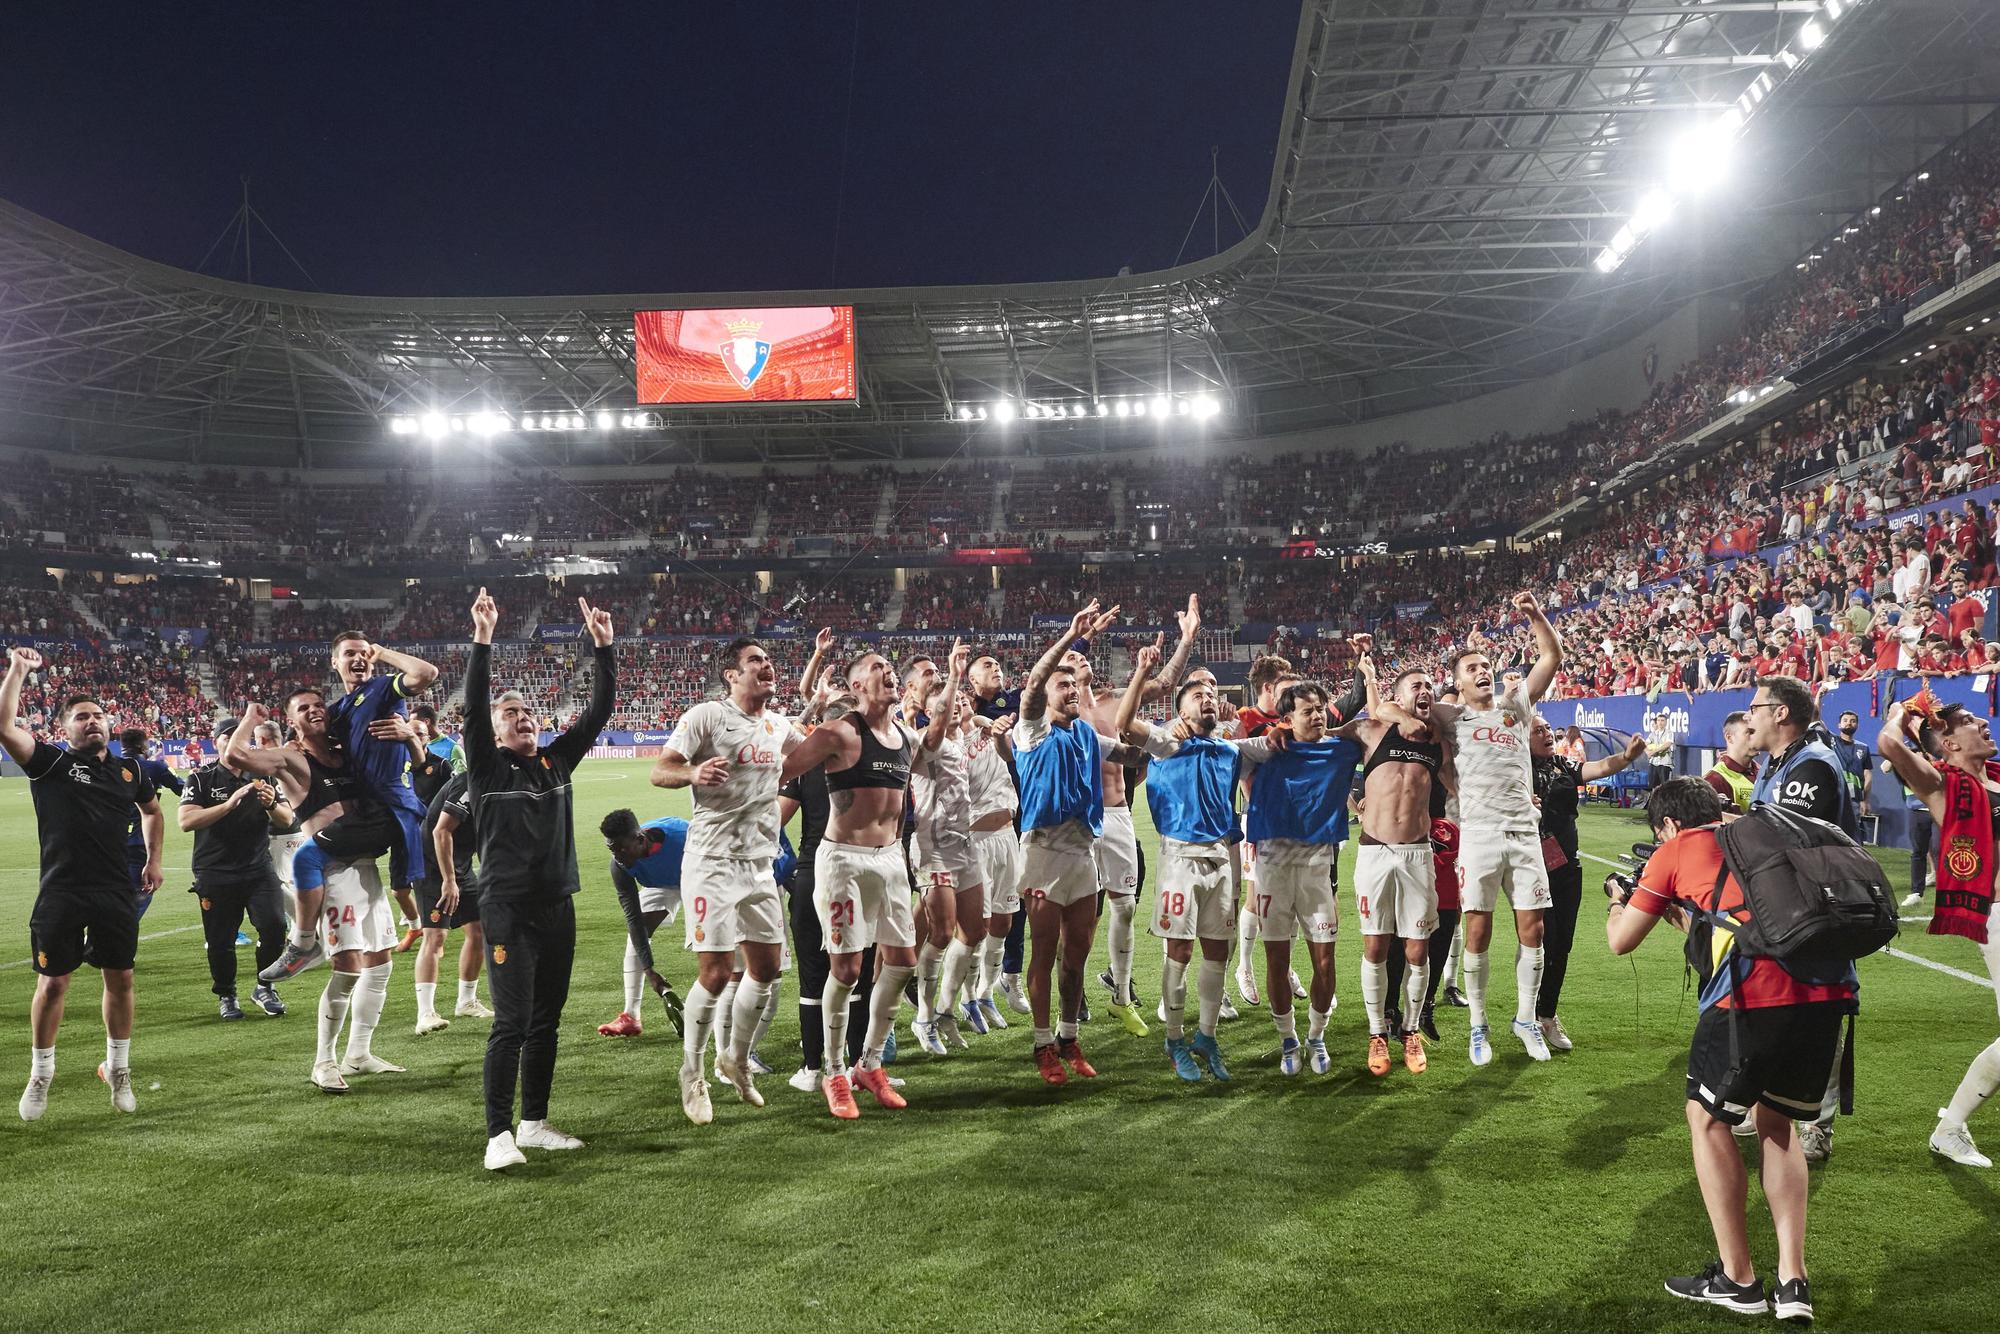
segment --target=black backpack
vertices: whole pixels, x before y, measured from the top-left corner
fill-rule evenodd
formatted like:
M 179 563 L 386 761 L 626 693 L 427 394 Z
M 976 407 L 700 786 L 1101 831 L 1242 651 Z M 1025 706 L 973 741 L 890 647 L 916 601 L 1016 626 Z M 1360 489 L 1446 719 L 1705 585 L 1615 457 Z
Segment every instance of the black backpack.
M 1746 924 L 1716 913 L 1714 924 L 1733 933 L 1744 953 L 1807 965 L 1858 960 L 1884 948 L 1898 933 L 1898 920 L 1887 878 L 1871 854 L 1835 825 L 1760 802 L 1745 816 L 1717 827 L 1716 836 L 1723 854 L 1723 874 L 1736 877 L 1751 920 Z

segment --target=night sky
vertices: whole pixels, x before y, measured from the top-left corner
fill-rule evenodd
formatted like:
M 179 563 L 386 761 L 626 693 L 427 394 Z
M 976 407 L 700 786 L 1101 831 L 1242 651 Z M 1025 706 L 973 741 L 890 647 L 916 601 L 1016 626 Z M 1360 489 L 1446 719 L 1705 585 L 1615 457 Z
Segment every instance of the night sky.
M 0 197 L 145 257 L 192 268 L 225 230 L 247 174 L 253 203 L 311 275 L 302 276 L 259 231 L 252 239 L 257 281 L 336 292 L 421 295 L 687 292 L 1088 278 L 1172 263 L 1207 182 L 1211 144 L 1239 209 L 1254 224 L 1267 192 L 1298 16 L 1294 3 L 866 4 L 844 3 L 548 5 L 492 0 L 480 5 L 15 5 L 0 93 Z M 241 278 L 242 259 L 223 244 L 205 270 Z M 1209 252 L 1205 219 L 1185 257 Z M 842 191 L 850 61 L 855 75 Z

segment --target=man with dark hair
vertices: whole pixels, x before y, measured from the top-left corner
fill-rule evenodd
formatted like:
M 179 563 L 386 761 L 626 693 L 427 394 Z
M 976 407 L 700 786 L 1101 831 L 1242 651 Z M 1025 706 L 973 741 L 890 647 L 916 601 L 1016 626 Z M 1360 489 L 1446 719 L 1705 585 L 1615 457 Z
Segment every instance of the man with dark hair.
M 785 915 L 772 872 L 779 848 L 778 789 L 784 756 L 805 740 L 789 718 L 766 707 L 776 691 L 776 673 L 767 650 L 755 639 L 737 638 L 724 649 L 716 662 L 726 697 L 699 703 L 685 712 L 655 761 L 650 782 L 661 789 L 692 788 L 693 809 L 679 883 L 686 904 L 686 947 L 698 953 L 698 975 L 683 1009 L 683 1060 L 679 1075 L 684 1113 L 697 1126 L 711 1123 L 713 1114 L 702 1055 L 740 948 L 745 972 L 732 1000 L 732 1048 L 718 1058 L 717 1068 L 746 1102 L 759 1107 L 764 1101 L 751 1082 L 749 1048 L 768 995 L 780 972 Z
M 1858 739 L 1859 715 L 1855 710 L 1846 710 L 1839 717 L 1838 730 L 1831 740 L 1831 747 L 1842 768 L 1850 793 L 1857 818 L 1867 813 L 1868 783 L 1872 756 L 1866 745 Z
M 130 1113 L 137 1107 L 128 1063 L 133 1011 L 133 971 L 138 939 L 138 915 L 126 863 L 125 834 L 135 806 L 145 824 L 148 847 L 160 847 L 162 816 L 153 787 L 135 763 L 108 755 L 109 716 L 91 695 L 70 695 L 58 715 L 67 749 L 40 742 L 20 723 L 20 698 L 27 676 L 43 667 L 42 655 L 30 647 L 11 648 L 4 679 L 0 679 L 0 744 L 30 779 L 40 844 L 40 884 L 30 919 L 32 957 L 38 980 L 31 1008 L 31 1076 L 18 1107 L 23 1121 L 42 1117 L 54 1073 L 55 1044 L 72 973 L 85 961 L 100 969 L 104 984 L 103 1013 L 107 1036 L 106 1060 L 97 1071 L 110 1088 L 114 1110 Z M 140 889 L 151 893 L 162 883 L 159 862 L 153 859 L 143 868 Z
M 143 728 L 129 727 L 120 732 L 120 755 L 134 761 L 157 791 L 163 789 L 173 792 L 177 798 L 185 793 L 184 783 L 164 760 L 151 754 L 147 732 Z M 148 847 L 141 821 L 136 813 L 127 832 L 127 859 L 133 887 L 138 896 L 138 916 L 143 919 L 153 900 L 153 892 L 141 888 L 143 868 L 148 861 L 161 862 L 162 847 L 157 844 Z
M 1018 888 L 1020 855 L 1018 801 L 1010 793 L 1009 800 L 1016 808 L 1012 819 L 998 824 L 990 817 L 975 821 L 975 832 L 981 835 L 989 888 L 997 894 L 982 962 L 982 982 L 1015 1014 L 1027 1014 L 1031 1008 L 1021 981 L 1027 915 L 1020 910 Z M 1005 688 L 1006 675 L 998 658 L 989 653 L 974 659 L 967 671 L 975 718 L 996 726 L 987 733 L 993 741 L 1003 743 L 1019 711 L 1020 691 Z M 1016 762 L 1010 747 L 1002 744 L 990 748 L 1000 759 L 1010 791 L 1016 785 Z M 996 833 L 1002 828 L 1013 836 L 1011 848 Z M 1003 912 L 1008 920 L 1004 932 L 998 928 Z
M 582 621 L 595 651 L 590 701 L 570 727 L 541 747 L 537 716 L 517 691 L 491 696 L 491 645 L 499 611 L 483 586 L 472 607 L 473 631 L 464 695 L 469 811 L 478 832 L 479 886 L 495 1010 L 483 1071 L 489 1171 L 525 1163 L 521 1147 L 572 1151 L 583 1144 L 547 1121 L 562 1010 L 566 1002 L 575 949 L 574 896 L 579 890 L 571 775 L 592 748 L 614 709 L 615 661 L 611 615 L 579 598 Z M 517 1077 L 522 1119 L 516 1133 L 513 1114 Z
M 176 814 L 181 831 L 194 833 L 192 890 L 198 897 L 205 940 L 206 957 L 222 1020 L 239 1020 L 244 1016 L 236 994 L 237 971 L 236 936 L 246 913 L 257 934 L 256 959 L 259 968 L 269 965 L 283 948 L 285 933 L 278 879 L 269 854 L 270 837 L 294 827 L 290 803 L 272 782 L 228 766 L 220 749 L 216 760 L 196 770 L 188 782 Z M 269 1016 L 283 1015 L 286 1009 L 273 986 L 258 982 L 252 1001 Z M 216 727 L 217 746 L 224 746 L 238 724 L 231 718 Z
M 1255 977 L 1255 945 L 1260 938 L 1259 920 L 1252 908 L 1256 898 L 1256 844 L 1246 840 L 1232 844 L 1241 884 L 1235 936 L 1236 967 L 1235 976 L 1238 992 L 1247 1005 L 1257 1006 L 1263 999 Z M 1256 658 L 1247 675 L 1248 703 L 1234 714 L 1234 736 L 1253 739 L 1267 733 L 1279 720 L 1278 699 L 1285 684 L 1301 679 L 1289 660 L 1274 653 Z M 1224 1018 L 1235 1018 L 1233 1012 L 1225 1011 Z
M 1813 1114 L 1838 1066 L 1842 1020 L 1853 1011 L 1857 987 L 1852 963 L 1815 966 L 1745 954 L 1733 929 L 1750 921 L 1748 902 L 1734 876 L 1725 873 L 1723 853 L 1713 828 L 1722 815 L 1714 791 L 1698 780 L 1679 777 L 1653 791 L 1646 808 L 1658 848 L 1635 882 L 1615 875 L 1608 880 L 1607 940 L 1614 955 L 1632 952 L 1663 916 L 1691 918 L 1690 958 L 1704 960 L 1699 1017 L 1691 1043 L 1686 1081 L 1686 1107 L 1698 1179 L 1718 1248 L 1718 1258 L 1699 1274 L 1665 1280 L 1669 1293 L 1748 1315 L 1772 1310 L 1783 1320 L 1809 1322 L 1813 1314 L 1803 1255 L 1809 1175 L 1793 1119 Z M 1779 1281 L 1770 1299 L 1752 1263 L 1745 1212 L 1747 1177 L 1732 1131 L 1751 1117 L 1761 1149 L 1761 1181 L 1777 1233 Z

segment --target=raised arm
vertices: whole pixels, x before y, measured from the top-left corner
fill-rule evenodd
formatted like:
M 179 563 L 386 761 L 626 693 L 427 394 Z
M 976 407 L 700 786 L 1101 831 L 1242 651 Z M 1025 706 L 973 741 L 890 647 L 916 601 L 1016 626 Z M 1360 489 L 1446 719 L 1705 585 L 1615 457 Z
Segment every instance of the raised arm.
M 929 718 L 922 736 L 922 745 L 926 751 L 935 752 L 943 742 L 949 721 L 957 714 L 957 696 L 966 666 L 970 659 L 970 648 L 955 638 L 948 659 L 948 670 L 945 695 L 947 705 Z
M 1179 682 L 1185 669 L 1201 625 L 1198 595 L 1190 594 L 1186 610 L 1177 614 L 1180 636 L 1172 655 L 1159 675 L 1147 685 L 1143 703 L 1167 696 Z
M 34 735 L 20 724 L 20 698 L 27 676 L 44 665 L 40 653 L 31 647 L 17 646 L 10 650 L 5 676 L 0 681 L 0 744 L 16 762 L 25 766 L 32 757 L 36 745 Z
M 588 753 L 609 721 L 614 708 L 616 667 L 613 626 L 608 610 L 593 608 L 585 598 L 579 598 L 579 607 L 592 642 L 594 655 L 591 695 L 585 711 L 547 748 L 572 765 L 580 762 Z
M 1581 764 L 1581 778 L 1584 783 L 1592 783 L 1619 772 L 1636 762 L 1646 749 L 1646 741 L 1642 734 L 1634 733 L 1621 753 Z
M 840 753 L 843 739 L 843 730 L 853 736 L 851 729 L 833 725 L 818 727 L 802 742 L 785 755 L 781 771 L 781 781 L 789 781 L 819 766 Z
M 822 662 L 838 641 L 831 627 L 824 627 L 816 634 L 813 651 L 806 663 L 800 679 L 800 694 L 802 699 L 808 699 L 813 696 Z
M 1116 738 L 1121 742 L 1142 743 L 1151 735 L 1152 727 L 1136 716 L 1141 701 L 1147 694 L 1153 671 L 1159 664 L 1163 643 L 1163 633 L 1152 644 L 1143 646 L 1136 655 L 1133 676 L 1121 698 L 1115 717 Z
M 1942 821 L 1945 802 L 1945 784 L 1942 775 L 1928 758 L 1909 744 L 1909 738 L 1916 716 L 1907 710 L 1903 702 L 1897 701 L 1889 706 L 1877 739 L 1878 751 L 1894 773 L 1910 792 L 1924 801 L 1934 819 Z
M 239 722 L 218 755 L 218 760 L 231 769 L 260 778 L 291 777 L 303 782 L 309 766 L 305 755 L 293 747 L 285 745 L 258 747 L 253 744 L 255 731 L 267 720 L 262 707 L 254 701 L 246 701 Z
M 409 654 L 371 643 L 371 661 L 375 666 L 386 667 L 401 677 L 401 691 L 406 697 L 421 693 L 439 678 L 439 670 L 435 665 Z
M 1346 693 L 1330 705 L 1330 721 L 1336 729 L 1357 719 L 1364 708 L 1371 705 L 1374 695 L 1374 666 L 1372 658 L 1373 635 L 1357 634 L 1349 637 L 1349 643 L 1356 648 L 1356 671 Z
M 1535 637 L 1537 656 L 1527 673 L 1523 683 L 1530 701 L 1539 701 L 1545 696 L 1562 664 L 1562 643 L 1559 635 L 1533 594 L 1525 591 L 1515 594 L 1513 607 L 1527 616 Z
M 476 774 L 484 770 L 491 773 L 496 745 L 491 716 L 490 656 L 492 640 L 498 617 L 497 606 L 485 588 L 481 587 L 471 610 L 473 623 L 472 644 L 464 684 L 464 715 L 463 729 L 470 770 Z
M 1099 613 L 1099 601 L 1092 599 L 1086 606 L 1075 614 L 1069 624 L 1031 668 L 1021 699 L 1021 716 L 1025 719 L 1042 717 L 1046 711 L 1046 680 L 1068 649 L 1077 639 L 1097 633 L 1115 619 L 1119 609 L 1115 606 L 1107 612 Z

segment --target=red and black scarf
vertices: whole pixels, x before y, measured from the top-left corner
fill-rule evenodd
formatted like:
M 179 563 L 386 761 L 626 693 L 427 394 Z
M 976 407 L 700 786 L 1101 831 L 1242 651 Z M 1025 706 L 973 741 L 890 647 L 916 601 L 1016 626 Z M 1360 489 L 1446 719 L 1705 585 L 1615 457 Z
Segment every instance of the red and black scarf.
M 1982 780 L 1953 765 L 1939 766 L 1945 785 L 1945 808 L 1940 835 L 1934 913 L 1929 928 L 1929 934 L 1955 934 L 1986 944 L 1995 888 L 1994 813 Z M 1985 778 L 2000 781 L 2000 764 L 1985 764 Z

